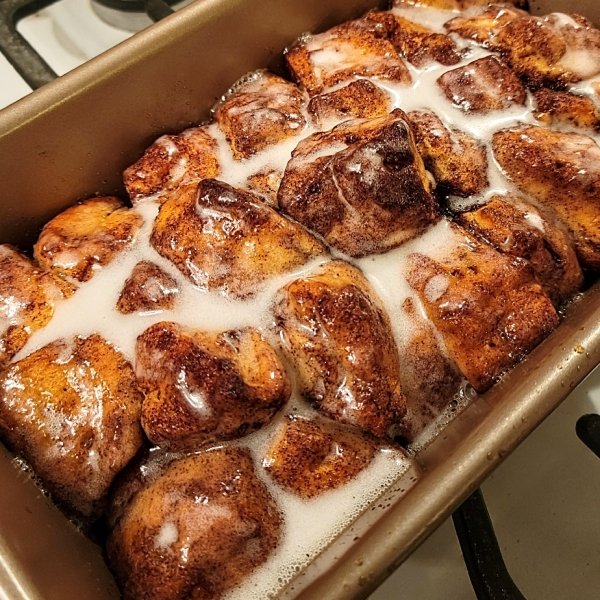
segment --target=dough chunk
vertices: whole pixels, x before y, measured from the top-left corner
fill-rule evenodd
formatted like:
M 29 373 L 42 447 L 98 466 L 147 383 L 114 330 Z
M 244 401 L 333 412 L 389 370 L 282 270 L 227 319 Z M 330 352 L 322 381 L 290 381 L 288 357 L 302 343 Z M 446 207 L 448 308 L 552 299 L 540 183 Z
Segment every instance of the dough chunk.
M 133 242 L 141 225 L 142 217 L 128 208 L 116 197 L 93 197 L 65 210 L 45 225 L 34 248 L 34 256 L 41 267 L 68 281 L 85 282 L 92 278 L 96 271 L 107 265 L 122 251 Z
M 302 141 L 294 151 L 285 171 L 278 195 L 278 202 L 281 209 L 311 230 L 321 235 L 330 245 L 347 254 L 357 257 L 386 251 L 416 237 L 439 219 L 437 203 L 430 191 L 430 184 L 405 114 L 396 110 L 387 117 L 369 120 L 356 120 L 345 122 L 328 132 L 315 134 Z
M 326 253 L 325 246 L 299 225 L 285 218 L 253 194 L 230 186 L 220 181 L 208 179 L 200 182 L 198 187 L 189 186 L 163 204 L 155 221 L 151 236 L 151 243 L 158 253 L 169 260 L 200 289 L 219 291 L 230 297 L 241 298 L 255 294 L 262 283 L 269 278 L 289 271 L 304 264 L 312 258 Z
M 502 373 L 518 362 L 558 325 L 558 316 L 551 302 L 535 278 L 531 269 L 524 261 L 507 256 L 476 240 L 455 224 L 451 224 L 457 241 L 456 249 L 446 255 L 435 258 L 418 253 L 409 255 L 406 276 L 410 285 L 418 294 L 428 316 L 441 334 L 449 354 L 465 377 L 478 392 L 486 391 Z
M 545 128 L 534 126 L 503 130 L 494 134 L 492 146 L 495 158 L 508 177 L 523 191 L 555 214 L 572 235 L 578 260 L 583 268 L 595 272 L 600 271 L 600 149 L 594 140 L 584 135 L 552 131 Z
M 301 132 L 307 123 L 304 115 L 305 97 L 295 85 L 275 75 L 265 71 L 260 71 L 233 87 L 233 91 L 215 110 L 215 119 L 225 134 L 235 159 L 240 160 L 249 158 L 265 149 Z
M 126 281 L 117 302 L 117 309 L 124 314 L 162 310 L 170 310 L 174 308 L 179 289 L 176 280 L 166 273 L 154 263 L 147 261 L 143 261 L 135 265 L 131 275 Z
M 406 67 L 397 54 L 392 44 L 378 33 L 372 33 L 372 25 L 360 20 L 337 26 L 323 33 L 311 36 L 292 47 L 286 54 L 286 61 L 294 79 L 306 89 L 310 96 L 321 93 L 331 87 L 347 81 L 352 81 L 358 78 L 377 79 L 406 84 L 411 83 L 411 77 Z
M 285 351 L 296 368 L 298 385 L 301 393 L 320 410 L 335 420 L 358 427 L 379 437 L 386 436 L 390 427 L 398 422 L 405 412 L 405 400 L 401 390 L 398 354 L 388 316 L 365 278 L 357 269 L 342 261 L 337 260 L 328 263 L 312 274 L 294 281 L 280 290 L 274 305 L 276 328 Z
M 265 467 L 270 476 L 281 486 L 290 490 L 302 498 L 312 498 L 328 490 L 335 489 L 347 483 L 371 463 L 378 448 L 377 442 L 369 437 L 330 422 L 311 420 L 299 417 L 289 416 L 281 427 L 275 440 L 268 450 L 264 460 Z
M 595 133 L 600 132 L 600 113 L 591 99 L 566 92 L 549 90 L 544 88 L 537 91 L 534 95 L 537 111 L 535 117 L 547 125 L 556 126 L 566 125 L 590 130 Z
M 174 323 L 162 322 L 149 327 L 136 341 L 136 369 L 145 398 L 142 408 L 142 425 L 149 439 L 162 448 L 172 451 L 193 450 L 209 444 L 240 437 L 260 428 L 271 420 L 279 409 L 289 399 L 291 387 L 285 371 L 275 352 L 258 331 L 249 328 L 216 334 L 186 329 Z
M 158 195 L 161 200 L 166 197 L 166 193 L 182 185 L 190 184 L 206 178 L 216 178 L 220 173 L 220 167 L 217 155 L 217 142 L 208 132 L 206 127 L 196 127 L 185 130 L 180 135 L 165 135 L 157 139 L 137 162 L 125 170 L 123 175 L 125 187 L 134 205 L 141 200 Z
M 432 111 L 413 111 L 407 115 L 414 135 L 417 148 L 424 162 L 425 168 L 432 173 L 438 186 L 443 192 L 463 197 L 467 197 L 482 192 L 488 185 L 486 152 L 484 146 L 466 134 L 457 130 L 449 131 L 438 117 Z
M 466 112 L 484 112 L 507 109 L 515 105 L 525 105 L 526 92 L 518 78 L 507 66 L 494 56 L 488 56 L 476 60 L 465 66 L 454 69 L 443 74 L 437 80 L 438 85 L 443 93 L 454 106 Z
M 105 507 L 108 490 L 115 476 L 137 452 L 144 441 L 139 419 L 142 399 L 132 367 L 119 352 L 97 334 L 85 338 L 76 338 L 70 341 L 60 340 L 47 345 L 9 367 L 0 378 L 0 433 L 8 445 L 27 460 L 54 498 L 85 517 L 94 518 L 99 516 Z
M 53 277 L 53 275 L 38 268 L 31 261 L 9 245 L 0 245 L 0 369 L 4 368 L 8 363 L 25 345 L 31 334 L 47 325 L 53 316 L 56 303 L 73 293 L 72 287 Z
M 519 198 L 494 196 L 486 205 L 469 212 L 458 215 L 457 220 L 468 231 L 477 237 L 489 243 L 502 253 L 527 259 L 542 286 L 557 308 L 581 290 L 583 283 L 583 275 L 570 241 L 564 233 L 541 214 L 534 206 Z
M 249 452 L 240 448 L 220 448 L 168 461 L 164 467 L 150 463 L 143 466 L 151 476 L 141 476 L 144 482 L 140 489 L 122 508 L 123 513 L 107 542 L 107 555 L 123 594 L 124 600 L 220 600 L 227 591 L 241 583 L 252 571 L 265 562 L 278 545 L 282 528 L 282 520 L 277 506 L 264 485 L 256 475 Z

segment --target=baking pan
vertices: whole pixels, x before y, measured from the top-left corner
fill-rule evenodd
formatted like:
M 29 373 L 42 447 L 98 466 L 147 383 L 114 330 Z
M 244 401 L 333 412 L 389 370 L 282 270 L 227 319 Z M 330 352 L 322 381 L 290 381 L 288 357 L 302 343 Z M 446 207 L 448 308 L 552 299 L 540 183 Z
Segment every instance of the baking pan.
M 29 248 L 43 223 L 74 202 L 94 194 L 115 194 L 125 197 L 121 174 L 158 135 L 179 131 L 206 118 L 212 105 L 234 80 L 250 70 L 267 66 L 277 71 L 281 66 L 281 50 L 303 32 L 322 30 L 380 4 L 366 0 L 201 0 L 0 112 L 0 240 Z M 280 594 L 285 598 L 335 600 L 364 598 L 535 428 L 600 361 L 600 287 L 596 284 L 567 309 L 562 325 L 492 389 L 467 407 L 417 458 L 419 481 L 409 489 L 404 479 L 336 541 Z M 0 600 L 110 600 L 120 596 L 96 546 L 81 535 L 43 495 L 26 472 L 0 446 Z

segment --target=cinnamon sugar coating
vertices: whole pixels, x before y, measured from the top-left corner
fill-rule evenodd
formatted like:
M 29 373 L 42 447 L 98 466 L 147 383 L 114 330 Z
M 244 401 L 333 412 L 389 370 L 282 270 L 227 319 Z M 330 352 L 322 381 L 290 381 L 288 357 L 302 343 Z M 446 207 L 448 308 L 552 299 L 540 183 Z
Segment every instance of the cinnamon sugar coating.
M 381 252 L 400 245 L 423 232 L 439 218 L 437 203 L 430 191 L 430 184 L 405 114 L 398 109 L 388 116 L 376 119 L 347 121 L 328 132 L 314 134 L 298 144 L 287 166 L 278 194 L 278 202 L 281 209 L 311 230 L 321 235 L 330 245 L 347 254 L 358 257 Z
M 525 262 L 505 255 L 476 240 L 456 225 L 451 226 L 463 241 L 452 253 L 437 260 L 416 252 L 408 257 L 407 279 L 412 288 L 417 292 L 429 318 L 441 334 L 449 354 L 461 372 L 478 392 L 486 391 L 501 374 L 519 361 L 558 325 L 558 317 L 551 302 Z
M 9 367 L 0 378 L 0 433 L 9 446 L 25 458 L 53 496 L 70 510 L 92 519 L 97 517 L 103 512 L 109 487 L 115 476 L 137 452 L 144 440 L 140 424 L 140 411 L 142 399 L 132 367 L 119 352 L 95 333 L 91 337 L 56 341 L 36 351 Z
M 153 443 L 167 450 L 189 451 L 217 442 L 241 437 L 260 428 L 269 422 L 290 396 L 291 386 L 284 369 L 275 352 L 258 331 L 250 328 L 217 334 L 191 330 L 169 322 L 162 322 L 149 327 L 136 341 L 136 369 L 140 384 L 145 393 L 141 416 L 143 429 Z
M 168 259 L 200 289 L 215 290 L 236 298 L 248 297 L 256 293 L 260 284 L 270 277 L 287 272 L 326 252 L 324 245 L 297 224 L 285 218 L 253 194 L 207 178 L 195 186 L 186 187 L 162 205 L 153 226 L 151 242 L 159 254 Z
M 493 151 L 496 159 L 509 178 L 524 192 L 537 200 L 563 223 L 573 237 L 577 258 L 584 269 L 600 272 L 600 149 L 594 140 L 584 135 L 552 131 L 541 127 L 531 126 L 498 131 L 493 137 Z
M 299 392 L 320 410 L 335 420 L 355 426 L 379 437 L 385 437 L 390 427 L 399 421 L 405 412 L 405 400 L 401 390 L 398 354 L 388 317 L 371 287 L 359 270 L 342 261 L 336 260 L 326 264 L 312 274 L 294 281 L 280 290 L 273 307 L 277 331 L 284 349 L 295 367 Z
M 262 482 L 256 476 L 249 451 L 238 448 L 220 448 L 171 460 L 163 469 L 158 467 L 159 475 L 149 479 L 139 492 L 124 506 L 123 513 L 107 542 L 108 559 L 123 592 L 123 600 L 188 600 L 219 600 L 230 589 L 237 585 L 268 558 L 277 546 L 282 532 L 282 519 L 275 503 Z

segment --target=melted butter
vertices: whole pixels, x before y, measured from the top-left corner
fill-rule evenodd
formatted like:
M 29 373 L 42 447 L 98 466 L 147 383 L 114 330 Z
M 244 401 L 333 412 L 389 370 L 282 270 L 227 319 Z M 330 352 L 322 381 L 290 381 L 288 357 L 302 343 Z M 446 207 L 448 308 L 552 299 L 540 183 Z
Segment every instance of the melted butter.
M 310 272 L 329 258 L 319 258 L 290 273 L 271 279 L 252 299 L 243 301 L 230 300 L 218 293 L 202 291 L 152 248 L 148 238 L 159 207 L 151 198 L 133 208 L 143 217 L 143 224 L 134 243 L 118 255 L 110 264 L 99 269 L 91 280 L 82 284 L 72 297 L 57 304 L 53 319 L 46 327 L 35 332 L 14 361 L 53 341 L 98 333 L 117 347 L 131 362 L 135 362 L 134 350 L 136 338 L 149 326 L 161 321 L 173 321 L 194 329 L 220 331 L 250 326 L 260 329 L 272 341 L 272 319 L 270 308 L 276 291 L 295 278 Z M 309 500 L 303 500 L 275 485 L 262 468 L 263 457 L 287 415 L 314 416 L 315 411 L 295 394 L 270 425 L 233 443 L 251 448 L 259 476 L 269 488 L 284 514 L 284 534 L 276 552 L 240 586 L 227 595 L 228 600 L 272 597 L 391 485 L 410 469 L 410 461 L 402 453 L 389 449 L 380 451 L 371 464 L 346 486 Z M 452 38 L 465 55 L 458 65 L 446 66 L 433 62 L 420 69 L 404 61 L 414 82 L 409 85 L 380 80 L 375 82 L 390 94 L 394 107 L 408 111 L 428 109 L 439 116 L 448 128 L 463 131 L 487 146 L 489 187 L 480 195 L 466 199 L 451 199 L 453 208 L 465 209 L 487 201 L 492 195 L 516 193 L 514 186 L 505 178 L 494 159 L 490 148 L 492 135 L 496 130 L 526 124 L 538 124 L 532 115 L 532 101 L 530 93 L 526 105 L 484 114 L 467 114 L 452 104 L 439 90 L 436 80 L 444 73 L 491 53 L 453 34 Z M 384 254 L 350 261 L 362 270 L 390 316 L 394 337 L 401 348 L 416 326 L 401 307 L 410 298 L 422 319 L 427 318 L 419 299 L 403 276 L 408 255 L 416 251 L 432 258 L 445 256 L 465 240 L 443 219 L 422 236 Z M 153 262 L 174 279 L 178 290 L 174 309 L 123 315 L 115 307 L 124 283 L 137 263 L 144 260 Z M 309 124 L 292 136 L 246 160 L 235 160 L 223 133 L 215 122 L 207 126 L 210 135 L 216 140 L 222 180 L 235 187 L 246 187 L 249 177 L 266 169 L 282 173 L 299 141 L 318 130 Z M 443 24 L 458 13 L 419 7 L 398 7 L 393 12 L 444 34 Z M 412 447 L 415 452 L 438 433 L 459 409 L 474 399 L 466 387 L 452 405 L 422 433 Z M 158 547 L 167 548 L 176 542 L 181 532 L 168 520 L 159 531 L 155 541 Z M 334 47 L 312 53 L 313 63 L 320 68 L 328 67 L 339 53 Z M 442 277 L 428 281 L 426 293 L 433 301 L 444 293 L 446 282 Z M 572 90 L 598 100 L 595 81 L 591 79 L 572 86 Z M 0 329 L 10 322 L 11 306 L 8 302 L 0 310 Z M 201 412 L 205 409 L 201 397 L 189 390 L 189 404 Z M 531 210 L 526 218 L 543 231 L 543 220 Z M 186 163 L 176 163 L 171 174 L 173 178 L 182 178 Z M 178 150 L 169 138 L 162 138 L 161 143 L 171 155 Z M 315 151 L 310 159 L 338 151 L 338 146 Z M 564 60 L 585 63 L 584 58 L 573 53 Z M 190 514 L 186 528 L 202 527 Z M 58 434 L 61 425 L 51 420 L 47 426 Z M 307 123 L 312 122 L 305 110 L 303 115 Z M 466 12 L 474 14 L 485 9 L 472 9 Z M 68 346 L 63 360 L 68 361 Z

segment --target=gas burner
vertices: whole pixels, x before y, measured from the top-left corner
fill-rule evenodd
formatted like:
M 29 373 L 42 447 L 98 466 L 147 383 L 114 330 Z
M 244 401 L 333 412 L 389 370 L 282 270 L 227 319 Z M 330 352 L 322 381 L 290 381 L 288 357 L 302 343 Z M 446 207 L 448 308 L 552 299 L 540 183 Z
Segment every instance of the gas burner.
M 105 22 L 115 27 L 133 32 L 139 31 L 174 12 L 174 7 L 179 8 L 190 3 L 191 0 L 186 1 L 174 0 L 91 0 L 93 10 Z

